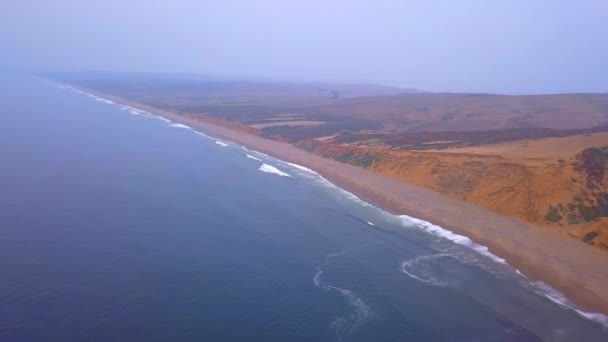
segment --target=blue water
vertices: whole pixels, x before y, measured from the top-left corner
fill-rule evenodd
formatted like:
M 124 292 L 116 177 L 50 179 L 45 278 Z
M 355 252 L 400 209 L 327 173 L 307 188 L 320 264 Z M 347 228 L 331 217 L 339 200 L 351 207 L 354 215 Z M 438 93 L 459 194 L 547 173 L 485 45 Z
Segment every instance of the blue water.
M 313 174 L 230 143 L 224 147 L 212 139 L 143 113 L 136 115 L 127 110 L 31 77 L 11 75 L 0 80 L 0 341 L 154 341 L 158 340 L 225 341 L 511 341 L 560 340 L 600 341 L 608 338 L 606 327 L 548 299 L 538 286 L 510 268 L 472 250 L 425 231 L 413 223 L 363 203 Z M 290 177 L 259 171 L 263 163 L 276 168 Z

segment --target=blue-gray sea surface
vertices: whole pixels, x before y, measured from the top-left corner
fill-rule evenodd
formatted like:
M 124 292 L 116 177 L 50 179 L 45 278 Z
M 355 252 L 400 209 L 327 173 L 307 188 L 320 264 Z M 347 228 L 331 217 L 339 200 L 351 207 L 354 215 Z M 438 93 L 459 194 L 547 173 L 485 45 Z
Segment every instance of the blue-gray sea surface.
M 608 333 L 601 324 L 548 297 L 565 301 L 540 284 L 532 282 L 509 267 L 464 245 L 429 232 L 405 218 L 391 215 L 360 201 L 311 172 L 227 142 L 217 141 L 180 125 L 29 76 L 9 75 L 0 79 L 0 313 L 0 341 L 387 341 L 532 341 L 541 339 L 560 341 L 608 341 Z

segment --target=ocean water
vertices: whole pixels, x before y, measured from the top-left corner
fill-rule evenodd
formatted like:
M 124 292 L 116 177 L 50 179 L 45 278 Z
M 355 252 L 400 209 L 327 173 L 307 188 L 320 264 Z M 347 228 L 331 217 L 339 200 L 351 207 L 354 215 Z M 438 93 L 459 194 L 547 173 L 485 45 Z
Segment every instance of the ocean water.
M 403 216 L 394 216 L 361 201 L 307 169 L 281 161 L 139 111 L 28 76 L 11 75 L 0 78 L 0 314 L 0 341 L 377 341 L 600 341 L 608 339 L 605 316 L 582 312 L 544 284 L 532 282 L 476 243 L 426 222 Z

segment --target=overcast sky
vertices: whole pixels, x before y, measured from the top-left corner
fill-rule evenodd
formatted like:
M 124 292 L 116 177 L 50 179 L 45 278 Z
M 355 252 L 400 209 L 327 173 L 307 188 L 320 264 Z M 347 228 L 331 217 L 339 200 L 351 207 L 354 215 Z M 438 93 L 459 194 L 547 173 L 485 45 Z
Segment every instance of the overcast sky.
M 380 83 L 438 91 L 462 91 L 515 93 L 608 92 L 608 0 L 458 0 L 367 0 L 301 0 L 251 0 L 120 1 L 116 0 L 0 0 L 0 65 L 4 67 L 53 70 L 100 70 L 196 72 L 294 80 L 319 80 Z

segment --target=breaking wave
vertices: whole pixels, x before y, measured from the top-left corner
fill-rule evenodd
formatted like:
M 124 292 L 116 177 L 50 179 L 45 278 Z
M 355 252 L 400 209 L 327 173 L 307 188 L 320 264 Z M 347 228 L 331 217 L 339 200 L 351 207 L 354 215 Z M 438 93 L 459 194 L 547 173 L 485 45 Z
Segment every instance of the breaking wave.
M 152 114 L 146 111 L 139 110 L 135 108 L 128 106 L 121 106 L 121 109 L 129 112 L 129 114 L 137 116 L 142 116 L 148 118 L 152 118 L 153 116 Z
M 608 315 L 597 313 L 583 311 L 579 309 L 573 304 L 569 301 L 565 295 L 548 285 L 540 281 L 535 282 L 531 282 L 532 287 L 534 292 L 540 295 L 545 297 L 560 306 L 566 308 L 573 310 L 578 314 L 583 317 L 593 321 L 603 326 L 608 328 Z
M 201 136 L 212 139 L 214 139 L 210 136 L 195 130 L 193 130 L 194 133 Z
M 350 200 L 358 203 L 363 206 L 376 208 L 376 207 L 369 203 L 360 199 L 359 197 L 352 193 L 336 185 L 325 178 L 315 171 L 300 165 L 293 163 L 281 161 L 285 164 L 300 171 L 304 171 L 303 175 L 312 176 L 315 180 L 319 182 L 323 185 L 329 188 L 333 189 L 337 191 Z
M 486 246 L 480 245 L 474 242 L 469 238 L 465 236 L 454 233 L 451 231 L 426 221 L 411 217 L 407 215 L 400 215 L 400 217 L 406 221 L 414 224 L 420 228 L 433 235 L 447 239 L 457 244 L 468 247 L 481 254 L 501 264 L 507 264 L 505 259 L 499 257 L 490 252 Z
M 280 170 L 273 166 L 263 163 L 259 168 L 259 170 L 263 172 L 275 174 L 281 176 L 287 177 L 291 177 L 290 175 Z
M 252 159 L 258 161 L 260 161 L 261 163 L 262 160 L 253 156 L 249 154 L 246 154 L 247 158 Z
M 293 163 L 291 163 L 287 162 L 287 164 L 291 166 L 300 170 L 305 171 L 312 174 L 316 175 L 320 175 L 315 171 L 313 170 L 297 164 Z
M 114 104 L 114 102 L 110 100 L 102 98 L 96 96 L 92 96 L 96 101 L 108 104 Z
M 229 145 L 225 143 L 218 140 L 217 139 L 215 143 L 220 146 L 225 147 L 226 147 Z
M 191 130 L 191 127 L 188 126 L 183 124 L 177 123 L 173 123 L 168 126 L 176 128 L 181 128 Z

